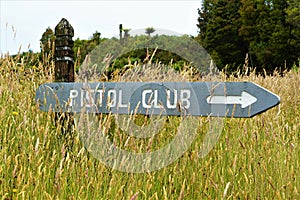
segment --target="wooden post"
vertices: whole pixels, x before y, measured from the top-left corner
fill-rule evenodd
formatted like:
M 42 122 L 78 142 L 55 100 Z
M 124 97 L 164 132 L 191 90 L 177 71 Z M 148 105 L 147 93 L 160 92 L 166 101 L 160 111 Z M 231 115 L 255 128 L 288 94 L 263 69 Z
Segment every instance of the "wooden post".
M 119 24 L 119 30 L 120 42 L 122 39 L 122 34 L 123 28 L 122 24 Z
M 55 82 L 75 82 L 74 69 L 74 54 L 73 49 L 74 41 L 71 39 L 74 35 L 74 29 L 66 19 L 62 18 L 55 28 L 55 50 L 54 54 L 55 62 L 55 67 L 54 71 L 55 75 Z M 55 117 L 56 125 L 60 125 L 62 134 L 68 139 L 68 145 L 70 148 L 70 142 L 72 145 L 72 134 L 67 134 L 72 132 L 73 119 L 71 114 L 61 113 L 57 113 Z
M 72 38 L 74 35 L 74 30 L 73 28 L 68 21 L 64 18 L 58 23 L 58 24 L 55 28 L 55 37 L 56 35 L 55 44 L 55 54 L 54 52 L 55 58 L 55 82 L 74 82 L 74 54 L 73 50 L 74 40 L 73 42 Z

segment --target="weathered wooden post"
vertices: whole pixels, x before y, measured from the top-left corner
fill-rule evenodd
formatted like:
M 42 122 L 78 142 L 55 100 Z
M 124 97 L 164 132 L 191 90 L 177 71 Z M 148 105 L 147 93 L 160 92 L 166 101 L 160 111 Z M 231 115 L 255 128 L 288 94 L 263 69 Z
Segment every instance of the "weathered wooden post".
M 71 39 L 74 35 L 74 29 L 66 19 L 62 18 L 55 28 L 55 50 L 54 54 L 55 62 L 55 70 L 54 68 L 55 76 L 55 82 L 74 82 L 74 54 L 73 49 L 74 41 Z M 65 113 L 57 113 L 55 119 L 57 125 L 61 124 L 61 130 L 62 134 L 67 135 L 65 134 L 71 132 L 73 123 L 72 115 Z
M 123 28 L 122 24 L 119 24 L 119 32 L 120 40 L 122 40 L 122 34 Z
M 55 37 L 56 35 L 55 44 L 55 54 L 54 52 L 55 58 L 55 82 L 74 82 L 74 54 L 73 50 L 74 40 L 73 42 L 72 38 L 74 35 L 74 30 L 73 28 L 68 21 L 64 18 L 58 23 L 58 24 L 55 28 Z

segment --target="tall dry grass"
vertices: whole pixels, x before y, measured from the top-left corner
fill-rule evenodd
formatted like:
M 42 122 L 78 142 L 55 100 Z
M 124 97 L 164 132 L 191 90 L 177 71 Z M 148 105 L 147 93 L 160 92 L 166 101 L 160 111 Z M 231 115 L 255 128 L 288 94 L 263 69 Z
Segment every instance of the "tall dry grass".
M 249 81 L 254 82 L 281 96 L 281 105 L 250 119 L 237 119 L 231 118 L 225 119 L 223 131 L 218 143 L 208 155 L 201 160 L 197 156 L 210 120 L 209 118 L 199 118 L 198 136 L 186 153 L 172 164 L 158 171 L 141 174 L 132 174 L 112 170 L 91 156 L 84 148 L 75 130 L 71 148 L 68 141 L 61 136 L 60 127 L 56 125 L 53 119 L 53 113 L 46 113 L 39 111 L 37 106 L 34 102 L 35 92 L 39 85 L 46 82 L 52 82 L 53 62 L 41 62 L 33 66 L 29 65 L 30 61 L 22 57 L 16 58 L 7 56 L 0 61 L 0 156 L 1 160 L 0 169 L 0 196 L 4 199 L 27 199 L 31 198 L 44 199 L 300 199 L 300 155 L 299 150 L 300 116 L 300 73 L 295 71 L 288 71 L 282 76 L 277 73 L 271 76 L 257 75 L 253 72 L 228 76 L 221 76 L 223 81 Z M 119 133 L 118 127 L 114 125 L 112 116 L 107 115 L 103 122 L 112 138 L 122 145 L 126 136 Z M 172 124 L 166 124 L 165 133 L 172 133 L 160 136 L 156 142 L 150 143 L 153 149 L 169 141 L 169 137 L 176 133 Z M 147 149 L 149 143 L 130 138 L 130 150 L 142 151 Z M 189 73 L 193 79 L 188 67 L 181 75 L 188 78 Z M 123 78 L 134 79 L 135 73 L 129 73 Z M 177 119 L 173 118 L 172 123 L 176 124 Z M 117 75 L 115 80 L 121 80 Z M 158 74 L 158 78 L 165 74 Z

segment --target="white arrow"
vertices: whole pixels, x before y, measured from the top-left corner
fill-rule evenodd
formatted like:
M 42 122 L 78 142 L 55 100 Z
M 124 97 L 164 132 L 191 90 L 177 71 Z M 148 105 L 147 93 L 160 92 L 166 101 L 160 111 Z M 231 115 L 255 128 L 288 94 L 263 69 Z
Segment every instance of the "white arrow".
M 257 98 L 248 93 L 244 91 L 241 94 L 241 96 L 211 96 L 207 97 L 207 103 L 212 104 L 241 104 L 241 108 L 245 108 L 251 105 L 257 101 Z

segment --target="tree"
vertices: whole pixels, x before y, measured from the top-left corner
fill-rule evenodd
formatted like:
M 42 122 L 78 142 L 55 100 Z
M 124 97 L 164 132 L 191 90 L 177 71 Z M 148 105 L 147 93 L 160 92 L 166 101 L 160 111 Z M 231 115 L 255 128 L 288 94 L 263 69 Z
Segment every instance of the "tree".
M 132 29 L 123 29 L 124 33 L 124 37 L 125 39 L 129 37 L 130 36 L 129 31 Z
M 75 58 L 77 58 L 78 63 L 81 64 L 84 60 L 87 54 L 89 53 L 99 45 L 104 39 L 101 39 L 101 33 L 97 31 L 95 31 L 91 37 L 87 40 L 82 40 L 78 38 L 74 41 L 74 53 Z
M 198 14 L 199 16 L 197 20 L 198 20 L 198 22 L 197 26 L 199 29 L 199 34 L 197 38 L 198 39 L 199 39 L 203 44 L 206 36 L 207 25 L 209 21 L 211 21 L 212 18 L 211 17 L 212 15 L 210 14 L 212 9 L 212 4 L 208 0 L 202 2 L 202 6 L 201 9 L 198 9 Z
M 289 0 L 288 2 L 288 6 L 286 9 L 287 16 L 286 17 L 286 21 L 289 26 L 290 30 L 289 32 L 290 34 L 289 43 L 292 48 L 293 46 L 294 51 L 296 52 L 300 52 L 300 1 L 296 0 Z M 295 59 L 298 59 L 299 53 L 298 54 L 293 54 L 291 55 L 295 55 Z
M 200 30 L 197 38 L 202 45 L 206 48 L 213 58 L 219 68 L 223 68 L 226 64 L 236 67 L 243 64 L 245 55 L 248 53 L 250 56 L 251 65 L 256 67 L 258 71 L 266 70 L 270 72 L 276 68 L 280 68 L 291 67 L 293 63 L 300 57 L 299 38 L 299 24 L 299 1 L 287 0 L 231 0 L 227 1 L 223 0 L 204 0 L 202 6 L 198 11 L 199 16 L 197 25 Z
M 224 68 L 228 63 L 233 65 L 242 63 L 246 54 L 244 41 L 242 39 L 238 34 L 240 13 L 239 15 L 240 0 L 204 0 L 201 10 L 198 10 L 199 15 L 198 22 L 198 26 L 200 29 L 199 37 L 200 42 L 203 46 L 210 54 L 214 60 L 214 61 L 220 69 Z
M 295 28 L 299 29 L 300 27 L 300 1 L 296 0 L 288 0 L 287 3 L 288 3 L 288 7 L 286 8 L 287 18 L 287 22 L 294 26 Z
M 241 6 L 239 10 L 240 18 L 241 25 L 239 29 L 239 35 L 243 37 L 244 41 L 245 41 L 249 44 L 252 40 L 256 40 L 257 38 L 257 32 L 258 32 L 256 28 L 256 19 L 258 18 L 259 14 L 256 8 L 257 6 L 257 2 L 254 0 L 241 0 Z
M 152 33 L 154 33 L 156 31 L 153 27 L 149 27 L 145 29 L 145 33 L 150 37 Z
M 288 30 L 285 21 L 285 9 L 287 5 L 285 0 L 275 0 L 273 1 L 265 1 L 267 2 L 259 1 L 256 3 L 258 16 L 257 14 L 254 28 L 257 36 L 250 41 L 250 46 L 249 50 L 250 54 L 252 54 L 258 69 L 262 70 L 263 69 L 270 72 L 278 67 L 283 68 L 285 63 L 285 59 L 288 60 L 289 54 L 288 45 Z
M 100 35 L 101 37 L 101 33 L 97 31 L 94 32 L 96 33 L 93 33 L 92 37 L 89 39 L 97 45 L 99 45 L 101 40 Z
M 49 26 L 44 33 L 43 33 L 41 38 L 40 40 L 40 44 L 41 52 L 47 56 L 50 55 L 48 54 L 54 50 L 54 48 L 53 50 L 55 40 L 55 36 L 53 31 Z
M 289 37 L 289 32 L 288 27 L 286 23 L 286 15 L 285 10 L 287 7 L 287 2 L 283 0 L 273 0 L 265 1 L 251 0 L 249 1 L 241 0 L 243 6 L 242 6 L 240 10 L 242 25 L 240 29 L 240 34 L 247 43 L 250 55 L 252 59 L 252 63 L 256 66 L 258 70 L 265 70 L 271 72 L 277 67 L 284 68 L 285 63 L 290 60 L 291 50 L 288 45 Z

